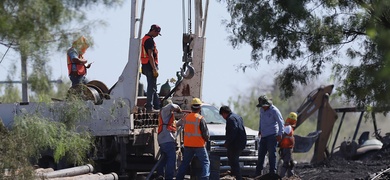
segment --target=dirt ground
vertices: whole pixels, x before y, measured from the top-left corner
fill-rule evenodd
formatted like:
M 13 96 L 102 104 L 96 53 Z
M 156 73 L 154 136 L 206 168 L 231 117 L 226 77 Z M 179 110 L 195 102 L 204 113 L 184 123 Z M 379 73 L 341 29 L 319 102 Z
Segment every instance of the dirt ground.
M 333 157 L 323 162 L 317 164 L 303 163 L 298 163 L 295 168 L 296 176 L 288 178 L 283 178 L 283 180 L 370 180 L 377 176 L 379 172 L 383 171 L 390 168 L 390 144 L 385 143 L 381 150 L 371 154 L 363 160 L 348 160 L 338 157 Z M 260 177 L 252 178 L 245 177 L 246 180 L 267 180 L 278 179 L 278 178 L 269 176 L 267 174 Z M 390 180 L 390 172 L 386 172 L 379 177 L 374 180 Z M 225 176 L 220 179 L 235 179 L 228 176 Z
M 297 164 L 295 171 L 299 179 L 309 180 L 314 179 L 318 180 L 319 179 L 347 179 L 362 180 L 371 179 L 375 177 L 377 173 L 389 168 L 390 168 L 390 142 L 387 136 L 387 138 L 384 142 L 382 149 L 365 157 L 364 160 L 348 160 L 338 157 L 334 157 L 321 163 L 313 165 L 307 163 L 305 164 Z M 390 173 L 386 173 L 378 179 L 390 179 Z

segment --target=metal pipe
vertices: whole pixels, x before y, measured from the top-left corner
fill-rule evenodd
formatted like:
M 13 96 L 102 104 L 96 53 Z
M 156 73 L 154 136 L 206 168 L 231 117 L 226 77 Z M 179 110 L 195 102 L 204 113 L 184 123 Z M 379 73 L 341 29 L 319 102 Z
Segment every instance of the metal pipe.
M 119 180 L 119 176 L 115 173 L 104 174 L 100 173 L 95 174 L 89 173 L 88 174 L 84 174 L 76 176 L 62 177 L 54 178 L 50 178 L 50 180 L 84 180 L 92 180 L 90 179 L 99 180 Z
M 185 2 L 186 1 L 182 0 L 182 13 L 183 27 L 183 34 L 187 33 L 185 27 L 186 23 L 185 22 Z
M 94 167 L 90 164 L 85 165 L 76 167 L 59 170 L 51 172 L 45 173 L 43 175 L 44 178 L 51 178 L 60 177 L 75 176 L 79 175 L 93 172 Z
M 376 121 L 376 119 L 375 112 L 370 113 L 372 114 L 374 128 L 374 132 L 375 136 L 378 140 L 382 140 L 382 137 L 380 136 Z
M 364 113 L 364 112 L 365 111 L 361 112 L 358 123 L 355 130 L 352 141 L 355 141 L 357 134 L 359 130 L 360 126 Z
M 22 81 L 16 81 L 9 80 L 5 81 L 0 81 L 0 84 L 9 84 L 18 83 L 22 83 Z M 51 80 L 47 82 L 61 84 L 64 82 L 60 79 L 56 80 Z M 27 81 L 27 83 L 32 83 L 29 81 Z
M 341 127 L 343 123 L 343 122 L 346 112 L 344 112 L 342 116 L 341 121 L 340 121 L 338 129 L 333 143 L 331 151 L 331 156 L 333 154 L 335 145 L 338 138 L 339 133 L 341 129 Z
M 204 21 L 203 19 L 204 23 L 202 24 L 204 24 L 202 32 L 202 36 L 200 37 L 205 37 L 206 28 L 207 22 L 208 10 L 209 4 L 209 0 L 206 0 L 205 10 L 204 19 L 203 17 Z
M 106 174 L 99 176 L 99 180 L 119 180 L 119 178 L 117 174 L 115 173 L 109 173 L 111 174 Z
M 138 31 L 138 37 L 136 38 L 141 38 L 142 28 L 143 24 L 143 20 L 145 9 L 146 0 L 143 0 L 141 6 L 141 15 L 139 21 L 140 21 Z

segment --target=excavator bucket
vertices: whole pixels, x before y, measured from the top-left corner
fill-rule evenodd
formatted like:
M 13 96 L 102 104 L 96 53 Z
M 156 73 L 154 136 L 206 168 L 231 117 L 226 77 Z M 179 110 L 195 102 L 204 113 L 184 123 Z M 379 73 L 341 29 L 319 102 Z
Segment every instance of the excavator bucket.
M 320 134 L 322 131 L 320 130 L 318 131 L 312 132 L 305 136 L 294 135 L 295 141 L 295 145 L 293 149 L 293 152 L 296 153 L 305 153 L 309 151 L 318 138 Z

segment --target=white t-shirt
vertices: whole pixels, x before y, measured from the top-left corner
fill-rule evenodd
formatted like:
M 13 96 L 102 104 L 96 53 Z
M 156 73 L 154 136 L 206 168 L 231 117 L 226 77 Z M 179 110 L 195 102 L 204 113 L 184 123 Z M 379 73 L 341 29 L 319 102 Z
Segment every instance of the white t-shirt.
M 292 130 L 292 127 L 289 125 L 285 125 L 284 127 L 284 131 L 286 134 L 290 134 Z

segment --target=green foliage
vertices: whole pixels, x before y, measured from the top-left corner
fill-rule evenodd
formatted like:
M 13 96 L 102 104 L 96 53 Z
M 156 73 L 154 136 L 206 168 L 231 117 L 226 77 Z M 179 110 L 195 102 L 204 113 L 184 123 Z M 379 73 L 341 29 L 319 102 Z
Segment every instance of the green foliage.
M 4 91 L 4 95 L 2 96 L 0 96 L 0 101 L 1 103 L 14 102 L 19 102 L 21 101 L 21 97 L 19 92 L 20 92 L 19 88 L 16 87 L 11 84 L 7 85 L 6 84 Z
M 333 72 L 335 77 L 343 83 L 337 90 L 343 93 L 349 102 L 365 106 L 372 105 L 388 108 L 390 100 L 388 92 L 390 85 L 390 72 L 389 68 L 390 62 L 390 40 L 390 1 L 340 1 L 316 0 L 225 0 L 231 20 L 226 22 L 227 28 L 230 32 L 230 40 L 233 47 L 238 47 L 242 44 L 249 44 L 252 48 L 251 60 L 253 64 L 242 66 L 243 71 L 248 67 L 256 67 L 263 63 L 272 61 L 287 64 L 286 68 L 281 71 L 277 78 L 279 86 L 286 98 L 292 96 L 298 84 L 307 85 L 309 81 L 318 77 L 325 69 L 333 66 Z M 345 60 L 355 61 L 358 63 L 350 63 Z
M 69 162 L 73 164 L 79 164 L 83 163 L 88 150 L 90 149 L 91 137 L 88 133 L 78 133 L 74 131 L 67 129 L 65 124 L 40 117 L 33 115 L 24 115 L 15 119 L 15 124 L 12 131 L 10 135 L 14 138 L 20 140 L 24 147 L 24 151 L 25 157 L 40 157 L 40 153 L 45 150 L 49 148 L 54 151 L 54 155 L 53 155 L 55 162 L 59 162 L 60 158 L 64 157 L 67 153 Z
M 85 122 L 89 120 L 90 118 L 90 111 L 88 107 L 86 106 L 85 102 L 81 100 L 76 98 L 75 96 L 72 100 L 61 103 L 57 103 L 50 108 L 52 113 L 53 113 L 53 121 L 59 121 L 65 124 L 67 130 L 75 131 L 78 127 L 79 129 L 77 130 L 85 130 L 80 126 L 76 126 L 81 122 Z
M 79 165 L 91 162 L 88 162 L 87 156 L 93 146 L 93 138 L 89 132 L 81 125 L 90 118 L 88 109 L 86 104 L 82 101 L 73 100 L 72 102 L 58 102 L 50 104 L 42 103 L 36 105 L 33 113 L 24 113 L 14 118 L 12 130 L 6 130 L 4 126 L 0 126 L 0 134 L 2 138 L 0 140 L 1 147 L 0 148 L 0 177 L 4 177 L 4 168 L 10 171 L 9 177 L 24 179 L 32 179 L 32 163 L 36 162 L 41 157 L 41 153 L 45 152 L 49 150 L 53 152 L 52 156 L 57 164 L 61 159 L 65 159 L 70 165 Z
M 3 96 L 0 96 L 0 103 L 7 103 L 16 102 L 20 102 L 22 98 L 21 97 L 19 92 L 20 92 L 19 88 L 13 84 L 9 83 L 7 84 L 0 84 L 0 94 L 3 94 Z M 10 68 L 9 73 L 7 76 L 6 80 L 8 81 L 12 81 L 16 67 L 15 66 Z
M 309 94 L 309 93 L 321 86 L 318 84 L 310 84 L 309 87 L 299 86 L 295 88 L 293 96 L 286 100 L 280 98 L 282 92 L 278 89 L 278 85 L 273 84 L 255 83 L 255 85 L 249 89 L 244 91 L 249 93 L 239 95 L 236 99 L 230 98 L 229 100 L 229 104 L 235 112 L 243 117 L 245 125 L 255 130 L 258 130 L 259 122 L 259 110 L 256 106 L 258 103 L 257 98 L 261 95 L 267 95 L 267 97 L 272 98 L 273 104 L 281 111 L 284 120 L 290 112 L 297 112 L 297 110 L 301 105 Z M 342 141 L 351 139 L 357 123 L 356 113 L 351 113 L 344 121 L 341 132 L 336 143 L 336 148 L 340 145 Z M 310 133 L 316 131 L 317 126 L 318 112 L 316 112 L 311 116 L 305 120 L 303 124 L 296 129 L 295 135 L 306 136 Z M 300 162 L 310 162 L 314 149 L 314 145 L 308 153 L 298 153 L 294 154 L 294 159 Z M 333 108 L 348 106 L 342 102 L 343 101 L 338 94 L 331 94 L 330 103 Z M 332 147 L 335 135 L 342 115 L 338 113 L 339 117 L 334 126 L 333 131 L 328 143 L 329 150 Z M 256 84 L 262 84 L 262 87 L 257 86 Z M 366 127 L 362 128 L 367 130 Z
M 49 149 L 53 151 L 53 156 L 56 162 L 65 157 L 72 164 L 81 164 L 85 162 L 87 153 L 91 148 L 92 136 L 79 124 L 91 117 L 85 102 L 75 100 L 71 102 L 50 104 L 53 106 L 48 107 L 52 97 L 64 100 L 70 86 L 69 80 L 61 80 L 65 83 L 53 85 L 49 82 L 51 78 L 51 69 L 47 66 L 51 53 L 56 50 L 64 52 L 71 42 L 82 35 L 86 36 L 93 45 L 93 39 L 89 36 L 92 29 L 105 24 L 101 21 L 88 21 L 87 16 L 87 11 L 94 7 L 110 8 L 122 4 L 123 0 L 69 0 L 65 1 L 55 0 L 48 1 L 44 0 L 25 1 L 19 0 L 2 0 L 0 4 L 0 44 L 19 53 L 22 61 L 33 69 L 28 79 L 32 93 L 30 98 L 32 101 L 47 102 L 38 106 L 34 114 L 24 114 L 14 119 L 13 127 L 10 131 L 0 128 L 1 137 L 0 142 L 0 179 L 34 179 L 30 162 L 39 158 L 41 152 Z M 1 94 L 0 103 L 12 103 L 21 101 L 18 88 L 11 84 L 0 87 Z M 9 81 L 13 79 L 14 71 L 10 71 Z M 6 169 L 11 173 L 5 178 L 4 170 Z M 22 78 L 27 76 L 22 71 Z M 46 116 L 49 112 L 53 116 Z M 45 109 L 51 109 L 48 113 Z
M 100 26 L 105 25 L 105 22 L 98 20 L 87 20 L 87 11 L 95 7 L 110 8 L 122 5 L 123 0 L 96 0 L 92 1 L 86 0 L 71 0 L 67 1 L 55 0 L 36 0 L 32 1 L 12 0 L 4 0 L 0 2 L 0 44 L 18 53 L 21 58 L 22 64 L 32 65 L 32 73 L 24 75 L 22 70 L 22 80 L 27 80 L 26 75 L 30 76 L 29 81 L 32 81 L 31 87 L 31 91 L 41 94 L 47 90 L 52 89 L 49 79 L 51 78 L 51 70 L 48 65 L 50 54 L 56 50 L 64 53 L 71 43 L 82 35 L 86 36 L 93 46 L 93 40 L 90 36 L 91 30 Z M 41 97 L 38 99 L 46 99 L 46 97 Z
M 234 111 L 239 114 L 243 118 L 245 126 L 249 127 L 255 130 L 258 130 L 258 125 L 259 111 L 257 107 L 256 106 L 258 102 L 257 101 L 257 97 L 258 95 L 254 92 L 252 91 L 249 96 L 245 95 L 240 95 L 235 99 L 234 99 L 230 97 L 228 101 L 229 106 L 231 106 Z
M 31 86 L 35 91 L 30 94 L 29 98 L 31 102 L 52 102 L 52 98 L 55 98 L 57 100 L 61 100 L 65 99 L 65 98 L 68 93 L 69 87 L 71 87 L 71 83 L 67 77 L 60 78 L 54 85 L 45 77 L 40 78 L 41 76 L 45 76 L 45 74 L 36 75 L 30 76 L 29 81 L 31 82 Z M 8 83 L 10 84 L 0 85 L 0 103 L 10 103 L 21 102 L 22 100 L 20 90 L 15 84 Z M 11 81 L 10 79 L 7 80 Z

